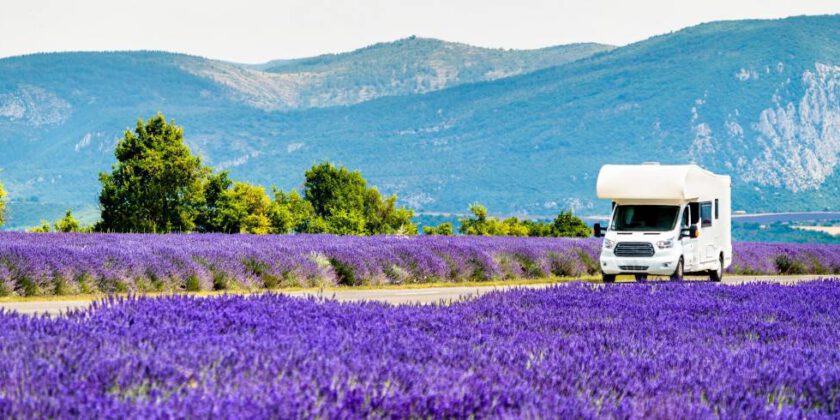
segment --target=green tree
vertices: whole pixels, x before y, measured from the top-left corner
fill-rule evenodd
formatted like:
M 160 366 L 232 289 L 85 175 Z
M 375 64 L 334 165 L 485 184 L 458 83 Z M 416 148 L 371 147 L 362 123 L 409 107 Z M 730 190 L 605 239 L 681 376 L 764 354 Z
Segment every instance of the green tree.
M 313 226 L 313 221 L 316 217 L 312 205 L 301 196 L 297 191 L 293 190 L 289 193 L 285 193 L 281 190 L 275 188 L 273 191 L 274 195 L 274 199 L 269 210 L 269 217 L 272 227 L 272 233 L 285 234 L 296 232 L 308 232 Z
M 65 214 L 65 216 L 54 223 L 54 227 L 56 232 L 62 232 L 66 233 L 71 232 L 79 232 L 82 230 L 79 223 L 73 216 L 71 210 L 68 209 Z
M 570 211 L 561 211 L 552 223 L 553 232 L 554 236 L 565 237 L 589 237 L 592 233 L 588 225 Z
M 36 227 L 28 229 L 27 228 L 27 232 L 34 233 L 47 233 L 51 232 L 51 226 L 49 222 L 45 220 L 42 220 L 40 225 Z
M 2 226 L 5 222 L 5 216 L 6 204 L 5 199 L 6 195 L 6 191 L 5 191 L 2 183 L 0 183 L 0 226 Z
M 200 158 L 193 155 L 183 139 L 183 129 L 172 122 L 167 123 L 163 115 L 159 114 L 146 122 L 139 120 L 133 133 L 127 130 L 117 145 L 115 155 L 118 161 L 112 168 L 112 174 L 100 173 L 102 188 L 99 199 L 102 211 L 102 220 L 98 226 L 98 230 L 125 232 L 156 232 L 189 231 L 194 228 L 194 220 L 203 199 L 203 182 L 209 171 L 202 166 Z
M 530 220 L 525 220 L 521 223 L 528 229 L 528 236 L 535 237 L 550 237 L 555 236 L 552 223 Z
M 349 235 L 395 234 L 417 234 L 417 226 L 410 221 L 413 217 L 413 210 L 396 207 L 396 195 L 384 200 L 376 188 L 368 188 L 367 183 L 359 171 L 351 171 L 344 167 L 336 167 L 326 162 L 314 166 L 305 172 L 304 197 L 311 205 L 315 216 L 306 227 L 307 232 L 324 232 Z
M 445 222 L 437 226 L 424 226 L 423 230 L 424 234 L 429 235 L 451 236 L 454 232 L 453 226 L 451 222 Z
M 223 221 L 220 212 L 222 208 L 228 205 L 225 201 L 230 197 L 226 193 L 231 187 L 233 183 L 228 177 L 229 173 L 226 170 L 209 176 L 203 186 L 203 201 L 200 210 L 196 216 L 195 221 L 195 229 L 200 232 L 226 232 L 225 227 L 222 225 Z
M 217 226 L 221 227 L 220 231 L 234 233 L 242 233 L 265 234 L 271 232 L 271 221 L 269 217 L 271 202 L 263 187 L 256 186 L 240 182 L 234 182 L 232 189 L 224 190 L 218 205 Z
M 59 232 L 63 233 L 78 232 L 84 232 L 88 233 L 93 231 L 93 226 L 81 226 L 72 214 L 71 210 L 68 209 L 63 217 L 55 221 L 52 225 L 47 220 L 42 220 L 39 226 L 27 229 L 27 232 L 34 233 L 40 233 Z
M 516 219 L 512 218 L 502 221 L 497 218 L 488 216 L 487 208 L 480 204 L 476 203 L 469 206 L 470 213 L 472 213 L 472 217 L 468 217 L 459 219 L 461 225 L 460 229 L 462 233 L 466 235 L 489 236 L 505 236 L 510 235 L 511 227 L 516 225 Z M 518 229 L 515 233 L 519 233 Z
M 417 235 L 417 227 L 412 221 L 414 214 L 412 210 L 405 208 L 400 208 L 396 206 L 396 195 L 393 195 L 383 200 L 379 192 L 376 188 L 371 188 L 366 191 L 365 208 L 364 207 L 365 222 L 365 230 L 368 235 L 385 234 L 392 234 Z
M 460 233 L 467 235 L 481 235 L 486 232 L 487 214 L 487 208 L 482 205 L 477 203 L 474 203 L 469 206 L 469 211 L 473 216 L 471 217 L 459 218 L 460 225 Z
M 510 217 L 503 221 L 508 236 L 529 236 L 529 231 L 528 226 L 519 221 L 516 217 Z
M 570 237 L 587 237 L 591 235 L 591 230 L 581 219 L 575 216 L 569 211 L 563 211 L 550 223 L 527 220 L 522 221 L 515 217 L 510 217 L 503 220 L 488 216 L 487 208 L 477 203 L 470 206 L 470 212 L 472 216 L 459 219 L 461 223 L 461 233 L 468 235 L 497 236 L 520 236 L 553 237 L 563 236 Z
M 336 167 L 327 162 L 325 162 L 314 166 L 305 172 L 304 196 L 311 204 L 316 214 L 326 219 L 335 214 L 344 213 L 361 212 L 365 205 L 366 187 L 366 182 L 359 171 L 350 171 L 345 167 Z

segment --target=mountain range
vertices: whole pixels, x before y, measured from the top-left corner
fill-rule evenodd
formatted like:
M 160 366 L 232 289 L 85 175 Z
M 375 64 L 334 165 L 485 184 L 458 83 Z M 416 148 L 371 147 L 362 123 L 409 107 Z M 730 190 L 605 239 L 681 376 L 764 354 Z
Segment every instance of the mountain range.
M 357 168 L 385 193 L 397 193 L 401 203 L 424 213 L 463 212 L 471 202 L 482 202 L 495 213 L 541 216 L 569 207 L 581 214 L 605 214 L 610 205 L 594 197 L 595 178 L 601 164 L 649 161 L 697 164 L 733 176 L 734 209 L 747 211 L 838 210 L 840 180 L 840 15 L 774 19 L 707 23 L 621 47 L 593 44 L 576 44 L 526 51 L 489 49 L 414 37 L 341 54 L 246 65 L 162 52 L 123 52 L 39 54 L 0 59 L 0 176 L 10 193 L 10 228 L 28 226 L 72 208 L 93 219 L 96 213 L 97 173 L 109 169 L 116 140 L 139 119 L 161 112 L 184 127 L 187 143 L 211 165 L 230 170 L 234 178 L 287 189 L 300 186 L 305 168 L 325 159 Z

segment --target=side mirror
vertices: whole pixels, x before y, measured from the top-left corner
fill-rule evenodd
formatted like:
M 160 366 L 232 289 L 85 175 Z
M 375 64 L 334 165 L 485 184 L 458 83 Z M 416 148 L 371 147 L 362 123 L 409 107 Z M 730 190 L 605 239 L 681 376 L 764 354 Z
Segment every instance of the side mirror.
M 689 226 L 689 228 L 685 228 L 681 229 L 679 237 L 679 239 L 686 238 L 686 237 L 691 238 L 695 238 L 699 237 L 700 233 L 698 229 L 696 224 Z
M 594 235 L 596 237 L 604 237 L 606 228 L 601 226 L 600 223 L 595 223 L 593 227 Z

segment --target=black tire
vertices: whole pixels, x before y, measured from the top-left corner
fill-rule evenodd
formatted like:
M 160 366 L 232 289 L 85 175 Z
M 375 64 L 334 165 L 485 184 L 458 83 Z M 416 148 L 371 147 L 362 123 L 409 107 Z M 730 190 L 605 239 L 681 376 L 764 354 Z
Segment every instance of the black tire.
M 719 265 L 717 270 L 709 270 L 709 277 L 711 282 L 719 282 L 722 280 L 724 271 L 723 267 L 724 263 L 723 255 L 721 255 L 719 261 Z
M 648 276 L 647 274 L 635 274 L 635 280 L 638 282 L 643 282 L 647 280 Z
M 681 257 L 678 262 L 677 266 L 676 266 L 673 274 L 671 274 L 670 279 L 672 281 L 682 281 L 684 277 L 684 267 L 683 258 Z
M 604 283 L 614 283 L 616 278 L 616 275 L 612 274 L 603 274 L 602 278 Z

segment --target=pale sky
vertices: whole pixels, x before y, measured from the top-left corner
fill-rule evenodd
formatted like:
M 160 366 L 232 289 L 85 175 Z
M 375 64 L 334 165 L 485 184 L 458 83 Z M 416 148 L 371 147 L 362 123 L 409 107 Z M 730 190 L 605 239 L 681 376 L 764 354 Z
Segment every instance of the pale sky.
M 840 0 L 706 0 L 684 1 L 648 0 L 530 0 L 508 1 L 486 0 L 240 0 L 232 1 L 168 0 L 0 0 L 0 57 L 37 52 L 146 49 L 179 52 L 238 62 L 255 63 L 281 58 L 292 58 L 347 51 L 378 42 L 389 41 L 413 35 L 430 37 L 488 47 L 533 48 L 576 42 L 596 42 L 621 45 L 707 21 L 840 13 Z

